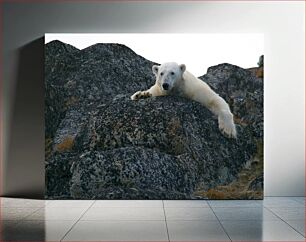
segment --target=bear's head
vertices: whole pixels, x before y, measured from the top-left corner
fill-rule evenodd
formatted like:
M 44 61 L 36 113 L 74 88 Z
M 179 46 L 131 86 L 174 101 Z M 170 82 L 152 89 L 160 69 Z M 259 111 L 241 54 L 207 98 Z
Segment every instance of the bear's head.
M 153 65 L 152 70 L 156 77 L 156 79 L 157 83 L 164 92 L 171 92 L 171 90 L 175 87 L 178 82 L 182 80 L 182 76 L 185 70 L 186 70 L 186 66 L 183 64 L 180 65 L 174 62 L 168 62 L 159 66 L 157 65 Z

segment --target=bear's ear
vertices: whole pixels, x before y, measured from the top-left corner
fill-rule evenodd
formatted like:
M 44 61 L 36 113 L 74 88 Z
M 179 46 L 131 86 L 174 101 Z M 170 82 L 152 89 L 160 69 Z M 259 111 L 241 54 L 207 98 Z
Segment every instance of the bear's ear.
M 185 64 L 181 64 L 180 66 L 179 64 L 180 69 L 182 72 L 183 73 L 186 69 L 186 65 Z
M 153 73 L 156 75 L 157 75 L 159 68 L 159 66 L 157 65 L 153 65 L 152 68 Z

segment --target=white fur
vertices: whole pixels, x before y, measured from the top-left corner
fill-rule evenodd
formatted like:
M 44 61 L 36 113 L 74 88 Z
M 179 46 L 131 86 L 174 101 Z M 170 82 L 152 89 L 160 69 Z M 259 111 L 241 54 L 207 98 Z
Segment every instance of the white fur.
M 207 108 L 213 113 L 218 116 L 219 129 L 229 137 L 236 138 L 237 134 L 232 114 L 228 105 L 225 100 L 216 93 L 203 81 L 199 79 L 186 70 L 186 65 L 179 65 L 173 62 L 165 63 L 160 66 L 153 65 L 152 70 L 156 77 L 156 82 L 151 88 L 145 91 L 138 91 L 130 97 L 133 101 L 145 97 L 155 96 L 176 95 L 182 96 L 197 101 Z M 169 87 L 165 91 L 165 84 Z

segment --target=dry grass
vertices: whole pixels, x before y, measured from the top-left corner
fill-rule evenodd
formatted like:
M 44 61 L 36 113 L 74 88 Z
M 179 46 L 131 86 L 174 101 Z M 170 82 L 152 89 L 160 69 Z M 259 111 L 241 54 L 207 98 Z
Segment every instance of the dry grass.
M 264 71 L 263 67 L 259 67 L 256 71 L 256 77 L 261 78 L 265 77 L 264 76 Z
M 243 168 L 239 174 L 237 180 L 233 181 L 233 182 L 226 186 L 218 186 L 214 188 L 207 191 L 195 191 L 194 195 L 210 199 L 262 199 L 263 195 L 263 191 L 258 191 L 248 190 L 249 186 L 256 178 L 262 174 L 263 170 L 263 146 L 262 142 L 257 142 L 257 152 L 251 163 L 250 167 Z
M 49 137 L 45 139 L 45 158 L 46 160 L 51 156 L 52 152 L 52 147 L 53 143 L 52 138 Z
M 64 152 L 69 151 L 73 148 L 74 142 L 74 137 L 70 136 L 67 136 L 61 143 L 57 144 L 56 143 L 55 150 L 61 153 Z

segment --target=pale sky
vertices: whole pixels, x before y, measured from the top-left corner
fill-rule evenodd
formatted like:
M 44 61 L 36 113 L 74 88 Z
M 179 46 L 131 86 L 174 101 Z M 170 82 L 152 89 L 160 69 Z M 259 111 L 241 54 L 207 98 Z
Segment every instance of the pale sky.
M 198 77 L 206 73 L 208 67 L 223 63 L 230 63 L 245 68 L 256 67 L 260 55 L 264 54 L 264 35 L 256 33 L 248 34 L 57 34 L 49 33 L 45 35 L 45 43 L 55 40 L 59 40 L 63 42 L 75 46 L 80 50 L 97 43 L 118 43 L 126 45 L 138 54 L 151 61 L 159 63 L 170 62 L 174 61 L 180 64 L 185 64 L 188 70 Z

